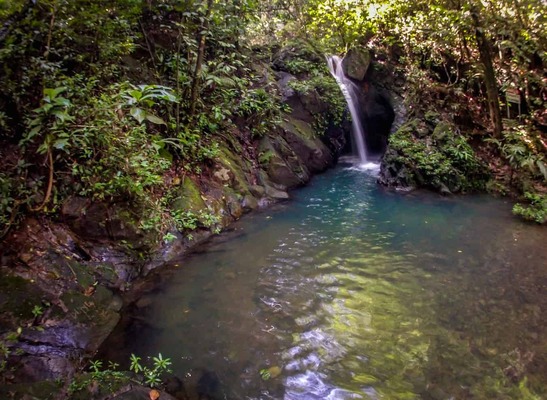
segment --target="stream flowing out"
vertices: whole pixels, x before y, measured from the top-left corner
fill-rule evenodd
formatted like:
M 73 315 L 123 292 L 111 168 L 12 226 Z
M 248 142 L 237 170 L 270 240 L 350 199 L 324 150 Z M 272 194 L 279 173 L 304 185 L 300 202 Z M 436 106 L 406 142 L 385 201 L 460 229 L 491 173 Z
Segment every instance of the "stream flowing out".
M 216 399 L 492 399 L 547 398 L 547 247 L 547 229 L 520 222 L 510 214 L 510 203 L 486 196 L 442 197 L 429 193 L 398 194 L 381 189 L 371 175 L 342 165 L 314 179 L 310 186 L 294 192 L 293 200 L 263 212 L 250 215 L 235 224 L 233 230 L 217 237 L 195 255 L 174 261 L 151 292 L 141 298 L 106 345 L 102 356 L 127 365 L 130 353 L 171 357 L 174 374 L 184 381 L 188 398 L 197 398 L 198 390 Z

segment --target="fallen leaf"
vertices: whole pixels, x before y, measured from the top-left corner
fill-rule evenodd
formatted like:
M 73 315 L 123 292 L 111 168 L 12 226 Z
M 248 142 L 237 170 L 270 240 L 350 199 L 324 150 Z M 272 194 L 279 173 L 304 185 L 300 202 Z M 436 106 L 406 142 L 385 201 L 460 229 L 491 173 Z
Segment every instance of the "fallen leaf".
M 96 286 L 92 285 L 85 289 L 84 291 L 84 295 L 88 297 L 92 296 L 94 293 L 96 289 Z
M 155 400 L 159 399 L 160 395 L 160 394 L 157 390 L 153 389 L 149 392 L 149 394 L 150 400 Z

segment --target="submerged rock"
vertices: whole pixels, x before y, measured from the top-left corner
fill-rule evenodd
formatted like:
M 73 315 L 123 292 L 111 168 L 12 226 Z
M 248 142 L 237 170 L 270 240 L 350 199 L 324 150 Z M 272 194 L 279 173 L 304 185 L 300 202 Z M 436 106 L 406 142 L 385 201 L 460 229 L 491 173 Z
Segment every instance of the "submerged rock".
M 221 384 L 220 380 L 218 376 L 215 372 L 204 370 L 202 374 L 197 383 L 197 390 L 198 398 L 204 400 L 221 400 L 223 397 L 221 391 Z

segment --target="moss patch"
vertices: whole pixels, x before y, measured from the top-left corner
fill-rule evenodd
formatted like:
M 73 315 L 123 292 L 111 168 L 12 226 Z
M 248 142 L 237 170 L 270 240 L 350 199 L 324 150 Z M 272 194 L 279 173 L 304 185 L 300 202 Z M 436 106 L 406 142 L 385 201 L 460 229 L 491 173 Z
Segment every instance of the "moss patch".
M 41 292 L 37 286 L 26 280 L 20 277 L 12 276 L 0 275 L 0 308 L 1 314 L 5 317 L 8 313 L 17 318 L 24 319 L 30 319 L 34 317 L 32 313 L 34 306 L 41 304 L 44 293 Z M 5 324 L 1 322 L 5 318 L 1 318 L 0 321 L 0 329 Z M 9 330 L 14 327 L 8 327 Z
M 189 211 L 198 212 L 202 210 L 207 208 L 205 203 L 201 196 L 201 193 L 199 188 L 191 179 L 186 177 L 182 182 L 177 194 L 178 194 L 171 207 L 176 210 L 185 210 Z
M 389 140 L 389 148 L 384 156 L 382 171 L 381 182 L 394 186 L 403 186 L 426 187 L 441 191 L 462 192 L 484 189 L 486 181 L 486 167 L 482 165 L 463 135 L 456 133 L 456 128 L 448 122 L 439 122 L 434 127 L 419 120 L 412 120 L 403 125 Z
M 236 157 L 230 150 L 225 147 L 221 147 L 219 152 L 218 161 L 226 168 L 231 171 L 234 177 L 234 189 L 238 192 L 242 194 L 250 194 L 248 181 L 246 179 L 244 170 L 245 166 L 243 165 L 241 160 Z

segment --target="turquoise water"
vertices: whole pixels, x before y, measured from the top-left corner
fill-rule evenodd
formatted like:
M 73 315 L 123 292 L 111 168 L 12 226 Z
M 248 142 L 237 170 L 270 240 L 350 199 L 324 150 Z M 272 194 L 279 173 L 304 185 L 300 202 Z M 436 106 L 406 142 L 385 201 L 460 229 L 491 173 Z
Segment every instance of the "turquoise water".
M 341 166 L 315 178 L 310 186 L 293 193 L 292 201 L 246 217 L 234 225 L 233 230 L 214 239 L 200 253 L 175 261 L 126 317 L 126 322 L 105 346 L 105 356 L 126 364 L 131 352 L 143 356 L 161 354 L 172 359 L 174 374 L 184 381 L 189 398 L 197 398 L 197 382 L 206 370 L 217 379 L 209 395 L 221 399 L 492 399 L 547 398 L 547 229 L 520 222 L 510 214 L 510 203 L 486 196 L 443 197 L 430 193 L 401 194 L 384 190 L 375 183 L 375 176 Z

